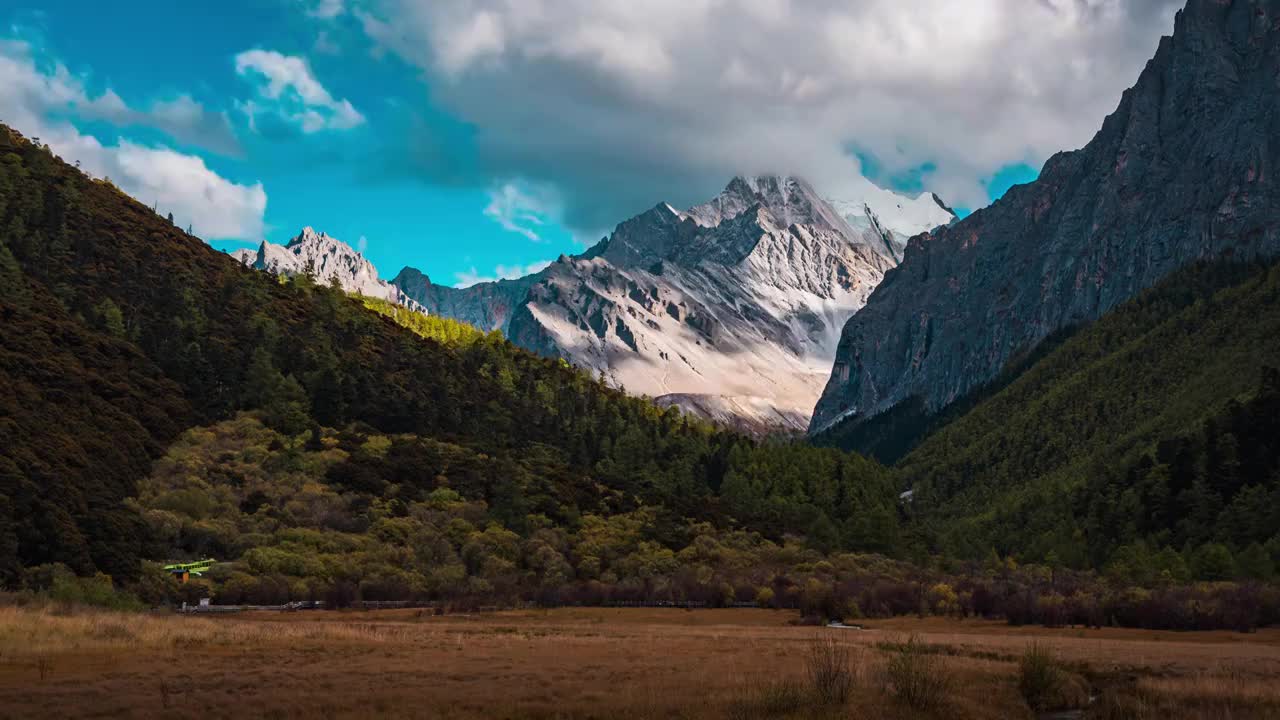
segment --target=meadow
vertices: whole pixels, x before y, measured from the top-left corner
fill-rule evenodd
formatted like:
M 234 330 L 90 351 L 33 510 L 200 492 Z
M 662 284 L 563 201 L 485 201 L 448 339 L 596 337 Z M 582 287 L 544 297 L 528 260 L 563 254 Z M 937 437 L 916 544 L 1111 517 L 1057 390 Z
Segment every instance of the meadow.
M 0 717 L 334 718 L 357 717 L 424 718 L 918 718 L 1271 718 L 1280 716 L 1280 629 L 1250 633 L 1015 627 L 992 621 L 904 618 L 870 622 L 864 630 L 794 626 L 795 613 L 749 609 L 713 610 L 576 608 L 437 615 L 430 610 L 262 612 L 217 617 L 119 613 L 50 606 L 0 607 Z

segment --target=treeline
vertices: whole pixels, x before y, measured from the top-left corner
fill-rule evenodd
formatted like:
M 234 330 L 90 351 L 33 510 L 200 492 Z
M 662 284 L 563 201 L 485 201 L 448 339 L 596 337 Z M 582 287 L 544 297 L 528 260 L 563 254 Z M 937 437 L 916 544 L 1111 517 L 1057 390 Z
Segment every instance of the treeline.
M 501 332 L 496 330 L 486 333 L 469 324 L 439 315 L 428 315 L 379 298 L 361 297 L 362 302 L 366 308 L 392 319 L 398 324 L 420 336 L 446 345 L 464 347 L 486 339 L 493 341 L 501 341 Z
M 398 442 L 384 469 L 378 502 L 391 502 L 397 492 L 435 490 L 425 465 L 433 442 L 461 449 L 473 457 L 484 500 L 522 533 L 526 503 L 556 503 L 541 509 L 554 527 L 590 510 L 608 515 L 650 508 L 673 524 L 686 518 L 758 531 L 767 538 L 809 534 L 823 548 L 891 550 L 897 542 L 896 496 L 883 468 L 855 456 L 801 447 L 764 446 L 614 390 L 566 364 L 522 351 L 500 337 L 352 298 L 301 275 L 286 282 L 246 268 L 180 231 L 106 182 L 93 181 L 11 130 L 0 128 L 0 275 L 7 286 L 0 305 L 5 320 L 3 422 L 13 428 L 0 452 L 0 572 L 11 585 L 19 568 L 60 562 L 82 575 L 102 570 L 121 580 L 137 579 L 140 557 L 162 558 L 144 532 L 133 498 L 151 460 L 188 426 L 218 422 L 251 408 L 282 435 L 323 437 L 322 428 L 365 427 L 369 432 L 413 435 L 419 440 Z M 366 481 L 369 473 L 354 465 L 333 483 Z
M 153 562 L 129 589 L 147 605 L 211 598 L 222 604 L 272 604 L 315 599 L 340 607 L 360 601 L 397 600 L 432 601 L 462 609 L 485 605 L 692 602 L 714 607 L 746 604 L 797 611 L 808 622 L 910 615 L 1001 618 L 1015 624 L 1104 625 L 1186 629 L 1248 629 L 1280 620 L 1280 591 L 1245 579 L 1226 581 L 1216 563 L 1178 557 L 1132 558 L 1134 566 L 1115 566 L 1103 575 L 991 556 L 982 561 L 912 564 L 876 554 L 827 551 L 812 536 L 772 539 L 728 521 L 699 521 L 637 502 L 634 497 L 589 481 L 549 448 L 518 458 L 493 458 L 453 444 L 407 435 L 387 435 L 356 427 L 287 436 L 263 424 L 261 412 L 187 431 L 156 464 L 133 503 L 144 520 L 149 553 L 157 557 L 215 557 L 220 561 L 208 575 L 180 586 Z M 106 594 L 101 581 L 77 580 L 56 567 L 40 566 L 26 572 L 28 588 L 56 598 L 136 606 L 132 597 Z

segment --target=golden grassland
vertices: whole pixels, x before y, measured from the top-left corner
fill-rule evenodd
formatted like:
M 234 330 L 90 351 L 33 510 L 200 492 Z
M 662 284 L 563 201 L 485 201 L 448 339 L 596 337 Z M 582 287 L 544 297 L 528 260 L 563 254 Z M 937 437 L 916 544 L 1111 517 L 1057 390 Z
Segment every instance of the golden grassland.
M 1086 679 L 1092 696 L 1084 718 L 1280 718 L 1280 629 L 1249 634 L 1019 628 L 989 621 L 903 618 L 870 622 L 864 631 L 791 626 L 794 614 L 769 610 L 565 609 L 436 616 L 424 611 L 254 613 L 217 617 L 115 613 L 47 607 L 0 607 L 0 717 L 330 718 L 345 717 L 446 718 L 747 718 L 759 717 L 902 718 L 1034 718 L 1018 689 L 1019 659 L 1033 641 L 1047 647 L 1074 676 Z M 893 695 L 889 666 L 911 634 L 934 663 L 928 674 L 947 679 L 945 697 L 929 711 L 912 708 Z M 822 706 L 775 691 L 780 687 L 804 687 L 807 661 L 818 641 L 835 645 L 848 659 L 852 687 L 846 701 Z

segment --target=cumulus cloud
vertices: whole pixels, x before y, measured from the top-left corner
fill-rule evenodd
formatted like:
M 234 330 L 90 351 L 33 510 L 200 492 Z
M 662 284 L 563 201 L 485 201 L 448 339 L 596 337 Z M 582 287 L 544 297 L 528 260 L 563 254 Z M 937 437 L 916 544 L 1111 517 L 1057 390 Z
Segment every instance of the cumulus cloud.
M 344 130 L 353 128 L 366 122 L 364 117 L 347 99 L 337 99 L 317 80 L 305 59 L 297 56 L 287 56 L 278 52 L 254 49 L 240 53 L 234 58 L 237 73 L 258 83 L 259 100 L 246 101 L 241 107 L 252 120 L 261 112 L 271 112 L 297 125 L 307 134 L 323 130 Z
M 2 90 L 11 100 L 3 109 L 13 113 L 18 105 L 44 113 L 57 113 L 106 122 L 122 127 L 135 126 L 159 130 L 178 142 L 197 146 L 226 155 L 241 155 L 241 148 L 226 113 L 210 110 L 187 94 L 152 101 L 146 108 L 131 106 L 113 90 L 108 89 L 96 97 L 90 95 L 79 78 L 73 75 L 63 65 L 55 63 L 47 72 L 39 70 L 30 45 L 19 40 L 0 40 L 0 70 L 9 81 L 8 87 Z
M 366 0 L 357 14 L 373 41 L 424 71 L 435 102 L 475 127 L 478 184 L 518 177 L 549 183 L 563 191 L 568 222 L 579 228 L 604 227 L 663 198 L 679 205 L 699 201 L 736 172 L 793 172 L 803 174 L 834 195 L 858 168 L 855 153 L 873 156 L 886 174 L 921 173 L 924 186 L 957 205 L 982 206 L 987 200 L 982 180 L 1007 164 L 1025 162 L 1038 167 L 1051 153 L 1084 145 L 1168 31 L 1179 0 L 917 0 L 645 0 L 561 0 L 555 3 L 478 0 L 421 3 L 414 0 Z
M 508 231 L 520 234 L 534 242 L 544 242 L 538 232 L 538 228 L 546 224 L 546 219 L 558 212 L 558 201 L 549 189 L 532 187 L 526 184 L 517 182 L 506 182 L 489 190 L 489 202 L 484 211 L 484 215 L 495 221 Z
M 84 166 L 110 177 L 127 192 L 142 200 L 151 198 L 161 212 L 167 209 L 173 213 L 177 222 L 190 224 L 196 234 L 209 239 L 233 239 L 260 240 L 263 235 L 263 219 L 267 198 L 262 184 L 247 186 L 228 181 L 209 169 L 200 157 L 176 152 L 166 148 L 147 148 L 122 139 L 116 148 L 94 147 L 98 144 L 92 137 L 82 136 L 71 144 L 78 159 L 90 158 Z
M 241 185 L 221 177 L 196 156 L 180 153 L 165 147 L 149 147 L 122 139 L 109 146 L 57 116 L 71 108 L 92 108 L 99 118 L 123 120 L 135 113 L 113 92 L 91 99 L 85 93 L 82 84 L 59 63 L 47 71 L 38 68 L 25 43 L 0 43 L 0 108 L 4 108 L 4 121 L 30 137 L 37 137 L 68 162 L 78 163 L 84 171 L 97 177 L 109 177 L 117 186 L 145 204 L 155 204 L 161 213 L 172 212 L 177 223 L 192 226 L 194 233 L 210 239 L 260 240 L 263 235 L 266 194 L 261 184 Z M 175 110 L 159 110 L 180 115 L 191 110 L 180 106 Z
M 462 288 L 484 282 L 493 282 L 503 279 L 515 279 L 541 271 L 550 265 L 552 261 L 539 261 L 524 265 L 508 265 L 500 264 L 495 267 L 492 273 L 482 274 L 473 266 L 466 271 L 455 273 L 455 287 Z

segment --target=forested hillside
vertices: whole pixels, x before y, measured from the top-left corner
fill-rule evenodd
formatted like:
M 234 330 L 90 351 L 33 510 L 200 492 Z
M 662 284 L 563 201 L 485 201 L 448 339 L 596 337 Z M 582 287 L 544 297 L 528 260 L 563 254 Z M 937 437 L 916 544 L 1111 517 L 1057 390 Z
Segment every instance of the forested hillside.
M 1276 366 L 1280 364 L 1280 266 L 1224 260 L 1189 267 L 1077 333 L 998 392 L 927 439 L 898 465 L 901 478 L 913 491 L 914 526 L 933 548 L 975 558 L 993 550 L 1085 568 L 1157 553 L 1163 548 L 1191 557 L 1208 552 L 1226 564 L 1241 553 L 1259 557 L 1266 542 L 1280 550 L 1275 512 L 1280 476 L 1277 472 Z
M 1278 596 L 1239 581 L 1272 577 L 1280 542 L 1261 540 L 1274 518 L 1254 510 L 1276 487 L 1253 476 L 1276 463 L 1259 418 L 1274 417 L 1273 389 L 1254 397 L 1265 357 L 1275 357 L 1275 271 L 1219 265 L 1189 275 L 1082 333 L 920 448 L 903 468 L 917 489 L 912 525 L 902 526 L 895 478 L 887 469 L 856 455 L 798 444 L 760 444 L 610 389 L 578 369 L 522 351 L 497 335 L 317 285 L 305 274 L 285 281 L 240 266 L 102 181 L 90 178 L 7 130 L 0 134 L 0 418 L 0 582 L 69 599 L 110 596 L 110 581 L 75 579 L 101 571 L 151 603 L 210 595 L 224 601 L 431 599 L 452 602 L 683 600 L 799 608 L 812 617 L 927 612 L 1005 617 L 1015 622 L 1107 622 L 1165 627 L 1248 627 L 1280 618 Z M 1167 465 L 1168 489 L 1215 494 L 1220 512 L 1244 519 L 1226 534 L 1160 499 Z M 156 562 L 208 556 L 220 561 L 210 576 L 180 588 Z M 1014 555 L 1079 565 L 1106 560 L 1115 574 L 1063 573 L 1014 561 Z M 1103 512 L 1135 504 L 1162 510 L 1124 526 Z M 1091 541 L 1087 558 L 1069 554 L 1078 537 Z M 1113 534 L 1092 534 L 1090 513 Z M 1231 579 L 1214 585 L 1177 585 L 1197 579 Z M 1222 411 L 1200 435 L 1200 418 Z M 1094 506 L 1083 478 L 1098 484 Z M 1166 549 L 1185 537 L 1197 547 Z M 953 552 L 982 560 L 953 563 Z M 885 559 L 910 554 L 916 565 Z
M 11 584 L 19 567 L 60 561 L 81 574 L 103 569 L 121 580 L 137 576 L 140 556 L 165 557 L 130 499 L 152 461 L 186 428 L 224 420 L 251 408 L 290 443 L 321 442 L 326 427 L 407 436 L 391 455 L 401 463 L 338 464 L 332 483 L 376 490 L 387 501 L 423 498 L 456 482 L 464 500 L 483 502 L 514 531 L 528 533 L 543 524 L 574 526 L 585 512 L 630 513 L 643 506 L 656 517 L 643 531 L 652 542 L 675 544 L 696 520 L 742 526 L 779 540 L 786 533 L 809 536 L 822 547 L 891 550 L 897 537 L 893 489 L 883 468 L 856 456 L 802 447 L 764 447 L 622 394 L 561 362 L 535 357 L 495 335 L 480 335 L 464 326 L 368 309 L 362 301 L 299 276 L 288 283 L 243 267 L 121 193 L 106 179 L 90 179 L 43 148 L 0 126 L 0 315 L 4 332 L 0 473 L 0 567 Z M 462 479 L 440 473 L 419 452 L 443 442 L 477 461 Z M 358 518 L 365 507 L 347 507 Z

